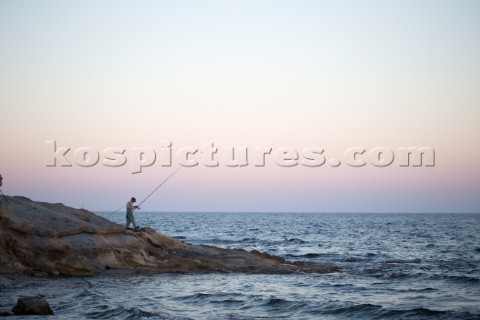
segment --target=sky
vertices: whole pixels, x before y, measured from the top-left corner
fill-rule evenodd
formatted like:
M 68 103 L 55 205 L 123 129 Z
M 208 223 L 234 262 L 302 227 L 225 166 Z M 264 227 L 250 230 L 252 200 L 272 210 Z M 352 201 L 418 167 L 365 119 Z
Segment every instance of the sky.
M 141 202 L 179 167 L 183 167 L 143 204 L 144 211 L 394 212 L 480 212 L 480 58 L 480 2 L 463 0 L 387 1 L 87 1 L 0 1 L 0 173 L 5 179 L 1 190 L 7 195 L 22 195 L 38 201 L 60 202 L 73 207 L 107 211 L 116 210 L 134 196 Z M 421 166 L 401 165 L 402 147 L 426 148 L 435 155 L 434 164 L 424 161 Z M 231 147 L 239 154 L 246 147 L 249 164 L 235 167 L 226 165 Z M 270 149 L 261 166 L 256 151 Z M 188 157 L 198 165 L 187 166 L 186 153 L 199 150 Z M 207 151 L 213 145 L 219 151 L 213 155 Z M 351 149 L 364 152 L 352 157 Z M 108 166 L 114 160 L 125 165 Z M 303 165 L 310 159 L 316 166 Z M 366 164 L 356 167 L 356 159 Z M 316 150 L 314 157 L 305 150 Z M 216 160 L 219 166 L 208 166 Z

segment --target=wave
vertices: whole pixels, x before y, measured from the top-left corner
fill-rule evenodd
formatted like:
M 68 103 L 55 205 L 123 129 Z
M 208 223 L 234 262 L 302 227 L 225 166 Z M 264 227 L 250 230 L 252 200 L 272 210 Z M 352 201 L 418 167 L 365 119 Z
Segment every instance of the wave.
M 447 320 L 454 319 L 466 319 L 471 320 L 480 318 L 480 314 L 476 313 L 472 313 L 468 311 L 439 310 L 434 310 L 426 308 L 420 307 L 422 308 L 417 308 L 402 310 L 385 310 L 381 316 L 390 319 L 394 318 L 403 319 L 415 319 L 427 317 L 428 318 L 443 319 Z
M 402 310 L 400 309 L 389 309 L 379 305 L 366 303 L 367 304 L 355 304 L 348 306 L 340 306 L 337 301 L 322 309 L 307 310 L 312 314 L 319 315 L 328 315 L 339 316 L 343 318 L 362 319 L 416 319 L 424 317 L 433 317 L 439 319 L 462 319 L 469 318 L 473 315 L 465 311 L 461 313 L 454 311 L 434 310 L 422 307 Z
M 241 294 L 219 293 L 212 294 L 208 293 L 198 293 L 190 295 L 177 298 L 181 300 L 187 301 L 194 304 L 197 303 L 203 303 L 208 302 L 206 303 L 221 304 L 236 304 L 245 303 L 245 299 L 242 299 L 243 295 Z
M 299 244 L 304 244 L 308 242 L 301 239 L 297 238 L 290 238 L 286 240 L 290 243 Z
M 276 297 L 270 297 L 266 299 L 263 296 L 260 300 L 261 302 L 258 307 L 263 308 L 272 312 L 288 312 L 290 313 L 294 311 L 300 311 L 307 306 L 307 303 L 300 301 L 293 301 L 280 298 Z
M 362 262 L 367 260 L 364 258 L 352 256 L 348 256 L 348 257 L 338 260 L 341 262 Z
M 176 299 L 181 300 L 190 300 L 188 301 L 203 300 L 210 299 L 214 296 L 213 294 L 201 293 L 197 293 L 195 294 L 179 297 Z
M 475 277 L 466 276 L 460 275 L 453 275 L 451 276 L 447 276 L 446 279 L 452 281 L 466 283 L 476 283 L 480 282 L 480 279 Z
M 386 279 L 401 279 L 413 277 L 412 276 L 411 274 L 400 271 L 390 271 L 385 273 L 381 276 L 381 278 Z
M 426 316 L 430 317 L 432 316 L 439 317 L 443 315 L 446 315 L 450 312 L 446 311 L 433 310 L 426 308 L 413 308 L 415 309 L 399 310 L 385 310 L 385 312 L 383 312 L 382 316 L 392 318 L 417 318 L 421 316 Z
M 287 254 L 286 257 L 289 258 L 310 258 L 308 259 L 314 258 L 318 258 L 329 254 L 313 253 L 307 253 L 305 254 L 297 255 L 291 254 Z
M 86 316 L 87 318 L 102 319 L 110 319 L 114 318 L 121 319 L 136 319 L 147 318 L 162 317 L 162 319 L 167 318 L 171 318 L 171 316 L 164 314 L 155 313 L 146 311 L 139 308 L 127 308 L 122 306 L 118 307 L 112 308 L 106 305 L 100 305 L 95 309 L 104 309 L 87 313 Z
M 260 240 L 256 238 L 252 237 L 230 237 L 226 238 L 218 238 L 196 239 L 190 239 L 188 240 L 195 243 L 204 244 L 214 244 L 218 245 L 225 244 L 234 244 L 245 243 L 260 242 Z
M 416 264 L 421 263 L 421 259 L 417 259 L 419 258 L 415 259 L 389 259 L 385 261 L 384 262 L 384 263 L 391 264 Z
M 383 309 L 382 306 L 370 304 L 362 304 L 346 306 L 339 306 L 338 303 L 331 303 L 322 309 L 316 310 L 311 310 L 310 313 L 319 314 L 332 315 L 336 315 L 344 317 L 355 318 L 362 318 L 367 315 L 373 318 L 374 315 L 377 316 L 379 311 Z

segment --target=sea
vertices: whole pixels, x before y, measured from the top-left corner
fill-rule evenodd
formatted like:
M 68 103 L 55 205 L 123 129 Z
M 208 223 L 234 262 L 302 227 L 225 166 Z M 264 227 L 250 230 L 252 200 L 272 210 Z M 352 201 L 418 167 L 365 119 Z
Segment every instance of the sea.
M 240 248 L 265 252 L 292 260 L 310 261 L 337 265 L 342 272 L 327 274 L 296 273 L 287 275 L 258 275 L 233 273 L 183 274 L 143 274 L 83 277 L 30 278 L 11 279 L 8 285 L 0 286 L 0 310 L 12 307 L 20 295 L 41 295 L 50 303 L 55 314 L 47 319 L 480 319 L 480 214 L 390 213 L 225 213 L 197 212 L 193 213 L 139 212 L 135 215 L 139 224 L 192 244 L 204 244 L 227 248 Z M 110 218 L 116 222 L 124 224 L 124 214 L 120 213 Z M 30 316 L 15 319 L 36 319 Z M 99 212 L 100 215 L 109 216 L 108 212 Z

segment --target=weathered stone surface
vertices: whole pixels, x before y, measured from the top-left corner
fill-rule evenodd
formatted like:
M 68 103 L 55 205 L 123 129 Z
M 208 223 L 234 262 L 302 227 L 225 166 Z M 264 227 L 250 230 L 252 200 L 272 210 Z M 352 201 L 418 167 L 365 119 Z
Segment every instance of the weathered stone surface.
M 284 274 L 301 271 L 325 273 L 339 271 L 335 266 L 315 263 L 292 263 L 282 258 L 255 251 L 235 250 L 225 249 L 202 245 L 192 245 L 173 238 L 162 235 L 149 228 L 143 228 L 138 231 L 124 230 L 123 226 L 113 223 L 86 210 L 67 207 L 61 204 L 53 204 L 33 201 L 24 197 L 9 197 L 9 205 L 0 208 L 0 272 L 4 270 L 13 271 L 35 276 L 56 275 L 90 275 L 122 269 L 137 270 L 152 270 L 156 272 L 238 272 Z
M 16 315 L 52 315 L 53 311 L 47 301 L 42 298 L 37 296 L 31 297 L 23 297 L 19 298 L 16 304 L 12 309 L 12 312 Z

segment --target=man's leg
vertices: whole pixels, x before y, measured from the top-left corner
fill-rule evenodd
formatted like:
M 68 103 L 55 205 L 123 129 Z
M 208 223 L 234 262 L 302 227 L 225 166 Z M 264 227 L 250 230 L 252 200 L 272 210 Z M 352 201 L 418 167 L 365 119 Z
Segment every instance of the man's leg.
M 126 219 L 126 230 L 130 225 L 131 221 L 128 213 L 127 212 Z
M 137 226 L 134 215 L 132 214 L 134 213 L 128 213 L 127 216 L 127 229 L 130 224 L 131 223 L 132 223 L 134 228 L 138 227 Z
M 137 226 L 133 212 L 131 215 L 131 218 L 130 218 L 132 222 L 134 228 L 138 228 L 138 224 Z

